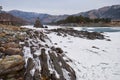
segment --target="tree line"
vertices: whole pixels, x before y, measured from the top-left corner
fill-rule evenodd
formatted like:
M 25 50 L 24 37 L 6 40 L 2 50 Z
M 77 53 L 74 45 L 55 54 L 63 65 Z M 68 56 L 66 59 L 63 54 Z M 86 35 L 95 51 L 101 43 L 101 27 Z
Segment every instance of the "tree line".
M 70 16 L 63 20 L 61 20 L 54 23 L 58 24 L 62 24 L 73 23 L 97 23 L 102 22 L 107 23 L 111 22 L 111 19 L 109 18 L 101 18 L 91 19 L 87 17 L 84 17 L 80 15 L 81 16 Z

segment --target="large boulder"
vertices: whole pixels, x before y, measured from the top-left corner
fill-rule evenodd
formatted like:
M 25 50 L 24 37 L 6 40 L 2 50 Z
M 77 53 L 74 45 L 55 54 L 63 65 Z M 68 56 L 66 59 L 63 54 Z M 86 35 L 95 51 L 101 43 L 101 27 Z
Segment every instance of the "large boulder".
M 15 42 L 8 42 L 10 43 L 5 43 L 0 45 L 5 48 L 11 48 L 9 47 L 14 48 L 19 48 L 20 47 L 18 43 L 17 45 Z
M 5 58 L 1 59 L 0 60 L 0 76 L 8 74 L 14 73 L 22 69 L 23 69 L 24 65 L 24 60 L 22 56 L 18 55 L 14 55 L 10 56 L 6 56 Z
M 8 48 L 4 51 L 5 55 L 22 55 L 22 50 L 19 48 Z

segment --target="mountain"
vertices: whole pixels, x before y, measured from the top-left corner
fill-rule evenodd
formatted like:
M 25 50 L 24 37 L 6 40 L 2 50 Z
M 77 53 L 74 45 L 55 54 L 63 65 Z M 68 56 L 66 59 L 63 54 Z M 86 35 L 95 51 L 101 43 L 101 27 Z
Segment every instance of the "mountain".
M 80 16 L 79 15 L 85 16 L 83 17 L 88 17 L 93 19 L 96 18 L 107 18 L 116 19 L 120 19 L 120 5 L 111 5 L 113 6 L 108 6 L 100 8 L 95 10 L 91 10 L 86 12 L 82 12 L 74 15 Z
M 19 25 L 23 25 L 29 23 L 27 21 L 21 18 L 17 17 L 14 16 L 8 13 L 4 12 L 3 12 L 1 13 L 0 14 L 0 20 L 1 22 L 0 23 L 5 24 Z
M 34 23 L 37 17 L 38 17 L 42 20 L 40 21 L 45 24 L 45 23 L 49 23 L 65 19 L 70 15 L 54 15 L 39 13 L 31 12 L 27 12 L 16 10 L 12 10 L 7 12 L 17 17 L 23 18 L 24 19 L 32 23 Z M 92 10 L 85 12 L 81 12 L 77 14 L 73 14 L 74 16 L 78 16 L 81 15 L 85 17 L 88 17 L 93 19 L 94 18 L 107 18 L 116 19 L 120 19 L 120 5 L 111 5 L 113 6 L 108 6 L 97 9 Z
M 58 21 L 64 19 L 68 17 L 68 15 L 62 15 L 56 16 L 58 15 L 52 15 L 40 13 L 31 12 L 27 12 L 16 10 L 12 10 L 7 12 L 17 17 L 23 18 L 24 19 L 32 23 L 34 23 L 37 17 L 38 17 L 42 20 L 40 21 L 45 24 L 46 23 L 50 23 L 54 21 Z

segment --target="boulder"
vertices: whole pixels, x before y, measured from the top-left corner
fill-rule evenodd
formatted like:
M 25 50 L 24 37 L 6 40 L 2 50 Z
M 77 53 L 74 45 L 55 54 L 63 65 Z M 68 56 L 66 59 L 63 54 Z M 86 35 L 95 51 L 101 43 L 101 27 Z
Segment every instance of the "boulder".
M 4 52 L 5 50 L 5 48 L 4 47 L 0 47 L 0 52 Z
M 22 55 L 22 50 L 19 48 L 9 48 L 4 51 L 5 55 Z
M 19 44 L 17 44 L 13 42 L 8 42 L 10 43 L 1 44 L 2 47 L 7 48 L 11 48 L 9 47 L 14 48 L 19 48 L 20 47 Z
M 57 53 L 63 53 L 63 50 L 61 48 L 57 47 L 56 50 Z
M 11 56 L 7 56 L 3 59 L 0 59 L 0 76 L 8 74 L 14 73 L 22 69 L 23 69 L 24 65 L 24 60 L 22 56 L 18 55 L 13 55 Z

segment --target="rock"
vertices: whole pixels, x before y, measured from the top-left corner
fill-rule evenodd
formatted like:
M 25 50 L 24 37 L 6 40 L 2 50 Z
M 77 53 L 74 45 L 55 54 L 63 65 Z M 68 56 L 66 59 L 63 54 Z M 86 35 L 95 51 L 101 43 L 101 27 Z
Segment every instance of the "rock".
M 55 49 L 57 53 L 63 53 L 63 50 L 62 49 L 58 47 L 58 48 Z
M 0 52 L 0 58 L 1 58 L 5 56 L 5 54 Z
M 20 47 L 19 44 L 13 43 L 15 42 L 8 42 L 10 43 L 1 44 L 2 47 L 7 48 L 19 48 Z
M 43 27 L 46 28 L 48 28 L 48 26 Z
M 64 76 L 63 75 L 62 69 L 59 63 L 58 64 L 59 60 L 54 53 L 49 53 L 49 55 L 52 61 L 52 65 L 53 64 L 55 69 L 60 76 L 60 80 L 65 80 Z M 52 75 L 52 77 L 53 77 L 53 76 Z
M 0 47 L 0 52 L 4 52 L 5 50 L 5 48 L 4 47 Z
M 54 45 L 57 45 L 57 43 L 54 43 Z
M 106 39 L 107 41 L 111 41 L 111 39 Z
M 64 29 L 60 28 L 57 29 L 52 29 L 47 31 L 52 32 L 57 32 L 55 33 L 59 36 L 62 36 L 62 34 L 64 38 L 65 37 L 68 35 L 76 37 L 84 38 L 91 39 L 91 40 L 98 39 L 102 40 L 105 39 L 104 35 L 102 33 L 96 32 L 80 31 L 69 28 Z
M 1 34 L 0 32 L 0 38 L 5 36 L 6 34 L 2 32 Z
M 0 59 L 0 76 L 8 74 L 14 73 L 22 69 L 23 69 L 25 61 L 24 63 L 24 61 L 23 57 L 19 55 L 14 55 L 10 56 L 6 56 L 4 59 Z
M 33 78 L 35 80 L 40 80 L 40 74 L 39 70 L 35 70 L 35 72 Z
M 76 76 L 75 71 L 70 67 L 71 66 L 67 64 L 63 58 L 63 57 L 60 56 L 62 55 L 58 55 L 58 59 L 61 61 L 62 65 L 62 67 L 68 71 L 69 73 L 69 77 L 70 75 L 71 80 L 76 80 Z
M 92 46 L 92 48 L 99 49 L 98 47 L 94 46 Z
M 41 49 L 41 55 L 39 56 L 41 67 L 41 74 L 42 78 L 44 78 L 46 79 L 44 80 L 49 79 L 50 73 L 49 69 L 48 68 L 47 60 L 47 56 L 45 52 L 45 49 Z
M 19 48 L 9 48 L 4 51 L 5 55 L 22 55 L 22 50 Z
M 32 59 L 30 58 L 28 58 L 27 63 L 27 65 L 25 73 L 25 80 L 33 80 L 33 77 L 31 73 L 30 72 L 33 68 L 35 64 L 34 64 Z

